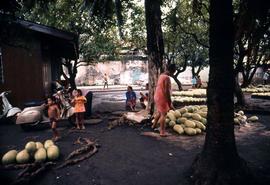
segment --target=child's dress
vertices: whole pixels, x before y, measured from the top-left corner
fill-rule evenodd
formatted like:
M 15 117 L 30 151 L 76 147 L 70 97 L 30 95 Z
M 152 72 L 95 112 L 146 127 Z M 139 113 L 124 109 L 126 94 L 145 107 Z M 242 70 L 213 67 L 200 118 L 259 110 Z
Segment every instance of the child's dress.
M 75 105 L 74 112 L 77 113 L 83 112 L 87 111 L 85 109 L 85 105 L 84 105 L 87 101 L 87 99 L 83 96 L 78 96 L 80 97 L 75 97 L 74 101 L 75 99 Z

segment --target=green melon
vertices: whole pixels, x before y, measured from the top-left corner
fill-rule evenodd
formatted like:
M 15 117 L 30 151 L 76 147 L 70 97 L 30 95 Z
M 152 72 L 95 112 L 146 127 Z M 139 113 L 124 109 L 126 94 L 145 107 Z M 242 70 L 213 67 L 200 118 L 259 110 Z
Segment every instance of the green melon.
M 181 113 L 177 110 L 174 111 L 174 116 L 177 118 L 181 117 Z
M 201 117 L 206 118 L 207 118 L 207 112 L 204 112 L 200 111 L 198 112 L 197 112 Z
M 202 133 L 202 132 L 200 128 L 195 128 L 196 132 L 196 134 L 198 134 Z
M 181 116 L 183 117 L 190 118 L 192 117 L 192 114 L 190 113 L 185 113 Z
M 36 152 L 34 156 L 35 162 L 44 162 L 45 161 L 47 157 L 47 153 L 45 148 L 39 148 Z
M 7 165 L 7 164 L 11 164 L 16 162 L 16 156 L 18 152 L 16 151 L 18 150 L 11 150 L 9 151 L 5 154 L 4 155 L 2 158 L 2 164 Z
M 46 140 L 44 143 L 44 148 L 46 149 L 51 146 L 55 144 L 54 143 L 52 140 Z
M 240 122 L 238 118 L 234 118 L 234 122 L 236 125 L 240 125 Z
M 186 120 L 184 124 L 185 124 L 186 127 L 195 128 L 196 126 L 196 124 L 192 121 L 190 120 Z
M 60 152 L 59 148 L 55 145 L 51 145 L 53 146 L 48 147 L 47 152 L 47 156 L 49 160 L 55 160 L 59 157 L 60 153 Z
M 28 163 L 30 159 L 30 156 L 26 149 L 21 151 L 17 154 L 16 159 L 17 163 L 22 164 Z
M 173 126 L 173 130 L 179 134 L 183 134 L 184 132 L 184 130 L 181 125 L 177 125 L 177 124 Z
M 240 110 L 239 112 L 238 110 L 238 115 L 239 113 L 242 117 L 244 115 L 244 111 Z
M 187 108 L 188 112 L 193 113 L 194 111 L 194 110 L 193 106 L 188 106 Z
M 167 124 L 171 127 L 172 127 L 176 124 L 175 121 L 171 121 Z
M 177 110 L 182 114 L 186 113 L 187 112 L 188 112 L 187 108 L 182 108 Z
M 44 145 L 40 142 L 36 142 L 36 146 L 37 150 L 41 148 L 44 148 Z
M 202 129 L 200 130 L 205 130 L 206 128 L 204 124 L 196 120 L 194 120 L 195 123 L 197 128 Z
M 205 126 L 207 123 L 207 119 L 205 118 L 201 118 L 200 122 L 202 122 Z
M 36 149 L 36 143 L 32 141 L 28 142 L 25 146 L 25 150 L 26 149 L 28 153 L 32 153 L 36 151 L 37 147 Z
M 168 112 L 167 115 L 168 118 L 172 121 L 176 121 L 176 118 L 172 112 Z
M 253 122 L 255 122 L 259 120 L 260 119 L 256 116 L 253 116 L 249 118 L 246 120 Z
M 192 119 L 199 121 L 200 121 L 202 117 L 198 114 L 197 113 L 193 113 L 192 115 Z
M 192 128 L 184 128 L 185 133 L 188 135 L 192 136 L 197 134 L 196 129 Z

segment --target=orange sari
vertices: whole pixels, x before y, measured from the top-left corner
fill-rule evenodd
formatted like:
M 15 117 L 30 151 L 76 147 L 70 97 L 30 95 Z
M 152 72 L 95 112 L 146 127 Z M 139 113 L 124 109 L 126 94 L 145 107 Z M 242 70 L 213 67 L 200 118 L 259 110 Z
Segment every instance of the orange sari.
M 159 77 L 157 84 L 156 90 L 155 92 L 154 99 L 156 106 L 158 112 L 163 113 L 167 113 L 170 109 L 170 103 L 167 96 L 168 87 L 170 91 L 171 89 L 171 83 L 170 78 L 169 76 L 165 74 L 161 74 Z

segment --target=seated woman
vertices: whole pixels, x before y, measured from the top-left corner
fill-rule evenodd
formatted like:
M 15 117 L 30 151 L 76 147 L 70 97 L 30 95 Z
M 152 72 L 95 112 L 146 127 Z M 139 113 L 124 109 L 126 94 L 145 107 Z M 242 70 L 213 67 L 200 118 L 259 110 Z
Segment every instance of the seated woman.
M 131 86 L 128 86 L 126 94 L 126 109 L 129 110 L 135 111 L 136 101 L 136 94 L 133 90 Z

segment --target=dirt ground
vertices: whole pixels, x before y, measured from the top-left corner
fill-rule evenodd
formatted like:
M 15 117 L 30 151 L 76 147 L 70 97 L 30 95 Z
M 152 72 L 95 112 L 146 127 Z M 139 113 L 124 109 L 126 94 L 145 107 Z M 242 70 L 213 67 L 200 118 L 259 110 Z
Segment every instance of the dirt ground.
M 189 136 L 180 136 L 173 134 L 166 138 L 160 138 L 158 134 L 152 131 L 148 126 L 142 128 L 142 125 L 132 126 L 123 125 L 110 130 L 107 129 L 108 123 L 112 115 L 109 111 L 100 113 L 103 121 L 98 124 L 87 124 L 86 131 L 75 132 L 71 132 L 68 123 L 63 123 L 59 129 L 63 139 L 56 143 L 60 148 L 61 152 L 61 156 L 56 165 L 63 163 L 65 157 L 79 146 L 73 144 L 78 137 L 86 137 L 98 142 L 101 146 L 96 154 L 88 159 L 76 164 L 60 169 L 54 167 L 31 181 L 31 185 L 72 185 L 76 184 L 85 185 L 156 185 L 188 185 L 190 177 L 188 172 L 193 161 L 197 154 L 201 151 L 204 140 L 205 134 L 191 137 Z M 251 124 L 247 127 L 235 128 L 236 139 L 239 155 L 247 161 L 249 166 L 258 180 L 258 184 L 265 185 L 270 185 L 270 115 L 259 115 L 260 122 Z M 23 149 L 26 142 L 31 140 L 38 141 L 44 141 L 51 138 L 52 134 L 50 129 L 46 129 L 24 132 L 17 125 L 4 124 L 0 126 L 0 155 L 11 149 Z M 0 182 L 7 185 L 12 183 L 16 178 L 20 170 L 5 170 L 1 165 L 0 172 Z M 116 105 L 107 104 L 108 110 L 113 110 Z

